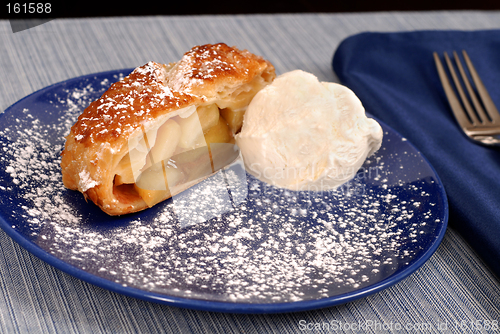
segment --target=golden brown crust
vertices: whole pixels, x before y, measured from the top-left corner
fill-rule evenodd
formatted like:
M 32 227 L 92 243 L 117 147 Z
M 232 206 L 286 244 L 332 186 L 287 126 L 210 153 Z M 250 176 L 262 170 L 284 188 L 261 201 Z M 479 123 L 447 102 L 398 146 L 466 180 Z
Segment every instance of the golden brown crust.
M 179 91 L 172 90 L 165 84 L 166 66 L 154 62 L 150 62 L 135 69 L 130 75 L 115 83 L 97 100 L 91 103 L 79 117 L 77 122 L 71 129 L 77 141 L 87 146 L 96 141 L 101 142 L 112 142 L 123 136 L 124 132 L 130 133 L 146 121 L 151 120 L 162 114 L 185 107 L 200 101 L 201 97 Z
M 168 84 L 174 91 L 181 91 L 209 98 L 215 98 L 217 95 L 233 85 L 251 81 L 257 75 L 266 74 L 274 77 L 274 68 L 268 61 L 245 50 L 241 51 L 234 47 L 230 47 L 222 43 L 212 45 L 197 46 L 188 51 L 184 56 L 173 68 L 168 77 Z
M 126 186 L 119 191 L 113 186 L 115 166 L 128 151 L 128 139 L 144 129 L 158 118 L 190 106 L 214 102 L 229 95 L 243 85 L 247 84 L 257 77 L 263 77 L 266 85 L 274 79 L 274 68 L 268 61 L 245 50 L 241 50 L 221 44 L 197 46 L 186 53 L 178 63 L 166 65 L 150 62 L 135 69 L 129 76 L 115 83 L 97 100 L 91 103 L 78 118 L 66 140 L 65 148 L 62 154 L 61 166 L 64 185 L 71 189 L 78 190 L 110 215 L 119 215 L 146 209 L 147 205 L 140 197 L 136 198 L 129 194 L 130 190 Z

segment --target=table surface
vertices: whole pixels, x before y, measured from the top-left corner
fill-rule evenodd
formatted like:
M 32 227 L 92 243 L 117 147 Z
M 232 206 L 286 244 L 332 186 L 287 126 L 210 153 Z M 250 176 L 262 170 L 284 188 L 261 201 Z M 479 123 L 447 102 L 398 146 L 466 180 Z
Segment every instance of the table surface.
M 155 332 L 178 333 L 290 333 L 304 332 L 326 333 L 356 330 L 367 333 L 390 332 L 441 332 L 462 333 L 467 330 L 493 332 L 491 325 L 500 322 L 500 282 L 453 229 L 449 228 L 437 252 L 416 272 L 401 282 L 383 291 L 343 305 L 305 312 L 263 315 L 248 315 L 197 311 L 147 302 L 117 294 L 89 284 L 60 271 L 33 256 L 0 231 L 0 333 L 144 333 Z M 331 67 L 331 59 L 339 43 L 346 37 L 364 31 L 398 31 L 444 29 L 500 29 L 500 11 L 458 11 L 454 12 L 423 12 L 397 13 L 241 15 L 231 16 L 139 17 L 72 19 L 59 19 L 13 34 L 9 21 L 0 21 L 0 107 L 2 111 L 23 97 L 50 84 L 89 73 L 139 66 L 151 60 L 164 63 L 175 61 L 194 45 L 221 42 L 262 55 L 274 64 L 278 74 L 297 69 L 313 73 L 323 81 L 338 81 Z

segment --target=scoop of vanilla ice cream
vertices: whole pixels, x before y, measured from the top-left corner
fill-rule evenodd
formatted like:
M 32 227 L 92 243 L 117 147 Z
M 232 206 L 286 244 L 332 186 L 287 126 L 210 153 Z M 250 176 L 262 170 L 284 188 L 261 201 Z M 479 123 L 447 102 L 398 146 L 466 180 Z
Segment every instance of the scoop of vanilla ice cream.
M 263 89 L 254 97 L 245 113 L 242 130 L 236 137 L 247 170 L 259 179 L 276 186 L 296 190 L 325 190 L 334 189 L 353 178 L 367 157 L 379 149 L 382 141 L 383 132 L 379 124 L 374 120 L 366 117 L 364 108 L 355 94 L 346 87 L 335 83 L 321 82 L 312 74 L 300 70 L 296 70 L 281 75 L 275 79 L 273 83 Z

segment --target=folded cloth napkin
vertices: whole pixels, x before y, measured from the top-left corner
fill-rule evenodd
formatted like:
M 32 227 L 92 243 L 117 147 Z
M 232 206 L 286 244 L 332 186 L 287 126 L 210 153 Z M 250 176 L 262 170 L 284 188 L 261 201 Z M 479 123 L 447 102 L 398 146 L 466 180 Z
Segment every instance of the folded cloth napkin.
M 421 31 L 398 33 L 363 33 L 349 37 L 340 44 L 333 57 L 333 68 L 342 83 L 353 90 L 364 104 L 366 110 L 386 123 L 412 142 L 429 160 L 441 178 L 448 196 L 450 212 L 449 225 L 459 231 L 468 242 L 496 274 L 500 278 L 500 148 L 489 148 L 474 143 L 462 133 L 448 104 L 437 73 L 433 58 L 433 50 L 442 55 L 445 50 L 449 54 L 454 50 L 466 50 L 489 91 L 496 105 L 500 108 L 500 30 L 484 31 Z

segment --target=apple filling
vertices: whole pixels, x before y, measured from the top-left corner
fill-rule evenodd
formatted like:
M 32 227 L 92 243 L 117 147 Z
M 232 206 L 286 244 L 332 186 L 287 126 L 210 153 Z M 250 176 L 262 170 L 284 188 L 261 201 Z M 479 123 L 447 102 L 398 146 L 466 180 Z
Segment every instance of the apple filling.
M 127 155 L 123 157 L 116 168 L 116 174 L 114 180 L 114 195 L 123 202 L 128 198 L 132 201 L 138 197 L 142 198 L 146 203 L 150 207 L 165 199 L 182 191 L 195 184 L 201 178 L 208 176 L 232 162 L 240 154 L 235 144 L 234 134 L 238 133 L 242 126 L 244 114 L 248 105 L 257 92 L 267 85 L 272 79 L 271 74 L 263 74 L 229 94 L 219 91 L 217 103 L 200 106 L 190 115 L 184 118 L 180 115 L 172 117 L 158 128 L 144 133 L 142 138 Z
M 220 114 L 227 122 L 231 131 L 235 134 L 240 131 L 243 123 L 243 118 L 247 107 L 252 99 L 258 92 L 273 80 L 273 74 L 269 73 L 263 73 L 262 76 L 257 76 L 250 82 L 241 86 L 236 90 L 229 94 L 223 94 L 223 92 L 219 93 L 220 101 L 217 102 L 217 105 L 220 109 Z
M 233 128 L 238 126 L 235 121 L 238 117 L 232 115 L 232 109 L 226 107 L 221 111 L 216 103 L 199 107 L 188 117 L 175 116 L 169 119 L 158 128 L 144 133 L 138 144 L 123 157 L 116 167 L 114 182 L 114 192 L 116 197 L 140 197 L 150 207 L 165 199 L 174 195 L 194 184 L 199 180 L 215 172 L 230 163 L 238 156 L 239 152 L 234 144 Z M 232 123 L 226 120 L 227 116 Z

